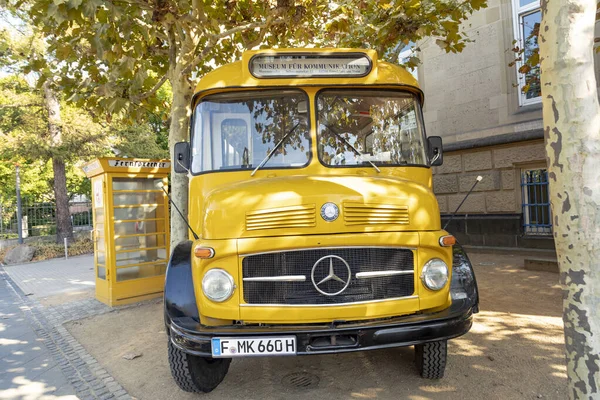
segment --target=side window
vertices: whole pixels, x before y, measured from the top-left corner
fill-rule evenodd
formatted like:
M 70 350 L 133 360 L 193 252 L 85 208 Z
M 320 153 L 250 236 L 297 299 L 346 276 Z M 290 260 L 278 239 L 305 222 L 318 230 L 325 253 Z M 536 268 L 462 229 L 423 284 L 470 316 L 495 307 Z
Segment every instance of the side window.
M 522 171 L 521 181 L 522 195 L 523 223 L 524 233 L 528 235 L 552 235 L 552 223 L 547 169 L 530 169 Z
M 541 95 L 540 72 L 539 65 L 532 67 L 525 65 L 523 61 L 529 59 L 534 52 L 538 50 L 538 43 L 537 34 L 541 20 L 540 0 L 513 0 L 513 11 L 514 33 L 517 47 L 523 49 L 522 60 L 516 62 L 517 75 L 519 90 L 519 104 L 522 106 L 541 102 Z

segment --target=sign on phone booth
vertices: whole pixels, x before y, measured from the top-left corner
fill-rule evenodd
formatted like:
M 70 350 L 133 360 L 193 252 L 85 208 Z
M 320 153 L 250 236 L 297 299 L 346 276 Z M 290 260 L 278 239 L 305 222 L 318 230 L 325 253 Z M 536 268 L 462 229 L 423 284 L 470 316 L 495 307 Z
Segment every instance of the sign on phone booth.
M 91 179 L 94 232 L 94 250 L 96 294 L 97 299 L 111 306 L 126 304 L 163 295 L 164 277 L 169 255 L 169 215 L 168 198 L 162 188 L 168 188 L 169 160 L 128 159 L 124 158 L 99 158 L 83 166 L 83 171 Z

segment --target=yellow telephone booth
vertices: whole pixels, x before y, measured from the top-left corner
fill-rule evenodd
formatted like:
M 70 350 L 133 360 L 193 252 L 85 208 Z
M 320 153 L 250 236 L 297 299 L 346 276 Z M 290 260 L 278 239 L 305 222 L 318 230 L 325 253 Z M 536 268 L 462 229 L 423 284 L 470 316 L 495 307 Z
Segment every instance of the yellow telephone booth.
M 169 217 L 168 198 L 163 190 L 167 188 L 170 160 L 129 159 L 125 158 L 99 158 L 83 166 L 83 171 L 91 179 L 95 246 L 94 250 L 96 294 L 97 299 L 111 306 L 135 302 L 162 295 L 164 284 L 164 276 L 169 255 Z

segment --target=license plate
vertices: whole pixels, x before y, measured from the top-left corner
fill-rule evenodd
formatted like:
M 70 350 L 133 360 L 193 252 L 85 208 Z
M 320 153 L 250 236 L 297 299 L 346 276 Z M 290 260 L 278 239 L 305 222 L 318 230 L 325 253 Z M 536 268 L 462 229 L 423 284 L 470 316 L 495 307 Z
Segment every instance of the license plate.
M 296 336 L 287 336 L 285 337 L 257 337 L 235 338 L 219 337 L 211 339 L 213 357 L 237 357 L 252 356 L 275 355 L 296 355 Z

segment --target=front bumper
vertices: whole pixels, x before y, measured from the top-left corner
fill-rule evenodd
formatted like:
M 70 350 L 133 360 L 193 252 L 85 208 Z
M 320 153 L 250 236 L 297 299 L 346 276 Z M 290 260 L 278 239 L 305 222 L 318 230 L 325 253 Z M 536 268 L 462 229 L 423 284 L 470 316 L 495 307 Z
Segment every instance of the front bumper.
M 211 357 L 211 337 L 247 337 L 258 336 L 262 337 L 287 336 L 292 335 L 296 336 L 298 355 L 337 353 L 405 346 L 454 338 L 469 332 L 472 324 L 474 310 L 469 299 L 454 300 L 450 307 L 438 312 L 427 314 L 415 314 L 406 316 L 361 322 L 342 322 L 325 325 L 292 325 L 250 326 L 238 325 L 209 327 L 198 324 L 192 327 L 189 320 L 172 319 L 169 324 L 170 340 L 179 349 L 189 354 Z

